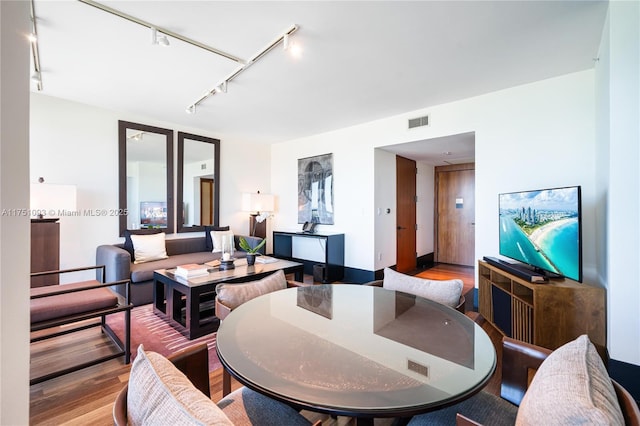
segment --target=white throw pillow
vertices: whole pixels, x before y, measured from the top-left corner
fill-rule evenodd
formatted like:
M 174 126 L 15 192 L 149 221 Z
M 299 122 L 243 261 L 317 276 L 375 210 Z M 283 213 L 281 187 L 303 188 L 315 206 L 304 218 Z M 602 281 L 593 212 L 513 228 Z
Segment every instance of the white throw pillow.
M 131 235 L 131 239 L 134 247 L 134 263 L 138 264 L 141 263 L 168 258 L 166 250 L 165 240 L 166 234 L 164 233 L 157 233 L 159 234 L 143 235 Z
M 233 253 L 234 240 L 234 236 L 233 231 L 229 230 L 227 231 L 210 231 L 211 237 L 213 244 L 213 248 L 212 252 L 217 253 L 222 252 L 222 246 L 223 236 L 227 236 L 227 238 L 230 238 L 231 248 L 231 252 Z
M 443 280 L 432 280 L 415 277 L 400 273 L 389 268 L 384 268 L 383 288 L 408 293 L 428 299 L 455 308 L 459 303 L 463 287 L 463 283 L 461 279 Z
M 601 359 L 587 335 L 583 335 L 552 352 L 539 367 L 519 406 L 515 425 L 624 425 L 624 419 L 611 380 Z
M 216 425 L 233 426 L 233 424 L 219 407 L 191 383 L 189 379 L 166 358 L 154 352 L 145 352 L 141 344 L 131 368 L 127 394 L 127 420 L 130 425 L 160 424 L 165 425 Z

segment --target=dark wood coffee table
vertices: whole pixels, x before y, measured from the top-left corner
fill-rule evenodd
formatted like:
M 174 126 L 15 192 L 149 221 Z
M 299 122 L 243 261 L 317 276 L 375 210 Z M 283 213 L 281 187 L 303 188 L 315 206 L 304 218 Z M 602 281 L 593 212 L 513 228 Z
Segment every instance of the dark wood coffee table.
M 194 339 L 213 332 L 217 331 L 220 321 L 215 315 L 215 288 L 218 283 L 242 283 L 261 279 L 279 270 L 283 270 L 285 274 L 293 273 L 296 281 L 303 281 L 303 264 L 285 260 L 278 260 L 277 262 L 248 266 L 245 259 L 236 259 L 234 269 L 220 270 L 216 267 L 210 267 L 208 275 L 194 278 L 188 280 L 175 275 L 175 269 L 163 269 L 154 271 L 154 297 L 153 308 L 155 313 L 165 319 L 175 328 L 189 339 Z

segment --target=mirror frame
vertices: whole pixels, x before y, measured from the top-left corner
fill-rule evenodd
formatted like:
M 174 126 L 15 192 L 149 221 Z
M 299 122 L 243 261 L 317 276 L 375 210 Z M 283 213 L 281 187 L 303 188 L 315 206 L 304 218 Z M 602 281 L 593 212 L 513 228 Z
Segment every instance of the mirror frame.
M 120 120 L 118 122 L 119 146 L 119 205 L 122 212 L 127 208 L 127 129 L 132 129 L 150 133 L 160 134 L 166 136 L 166 183 L 167 223 L 167 227 L 162 229 L 168 234 L 174 233 L 174 217 L 173 178 L 173 130 Z M 119 232 L 121 237 L 123 236 L 127 227 L 128 214 L 119 216 Z
M 178 135 L 177 140 L 178 144 L 177 163 L 177 206 L 182 206 L 184 202 L 184 195 L 183 191 L 184 185 L 184 151 L 185 139 L 193 140 L 214 145 L 214 203 L 213 222 L 212 226 L 217 227 L 219 226 L 220 207 L 219 203 L 220 199 L 220 140 L 178 131 Z M 205 230 L 205 226 L 200 225 L 198 226 L 184 227 L 184 213 L 182 208 L 177 208 L 177 233 L 190 232 L 200 232 Z

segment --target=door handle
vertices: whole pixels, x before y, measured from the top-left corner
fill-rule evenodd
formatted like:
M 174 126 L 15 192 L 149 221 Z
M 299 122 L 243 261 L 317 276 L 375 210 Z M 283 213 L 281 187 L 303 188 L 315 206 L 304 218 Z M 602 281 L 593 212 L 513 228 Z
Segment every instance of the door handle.
M 397 226 L 397 230 L 401 230 L 406 229 L 405 227 Z

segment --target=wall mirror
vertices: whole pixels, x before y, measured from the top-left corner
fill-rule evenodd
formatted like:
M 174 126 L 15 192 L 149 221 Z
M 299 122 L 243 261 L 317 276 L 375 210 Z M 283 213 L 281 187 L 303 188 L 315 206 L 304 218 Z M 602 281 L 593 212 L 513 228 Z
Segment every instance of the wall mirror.
M 173 130 L 124 121 L 119 121 L 119 201 L 121 212 L 128 212 L 120 215 L 120 236 L 124 236 L 125 229 L 159 228 L 168 233 L 174 233 L 173 167 Z
M 178 132 L 178 143 L 177 216 L 178 232 L 188 232 L 203 231 L 205 225 L 219 226 L 220 150 L 220 140 L 181 132 Z

